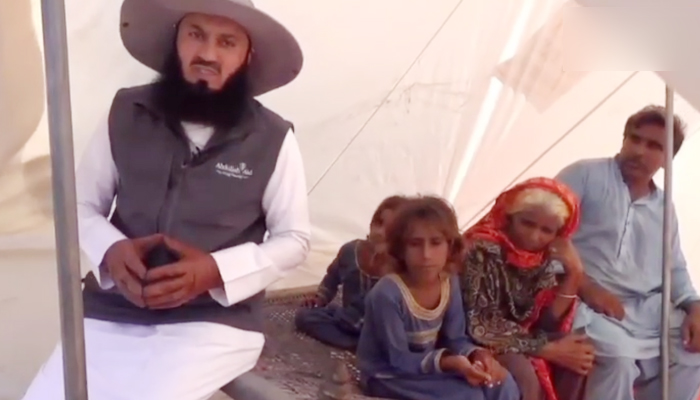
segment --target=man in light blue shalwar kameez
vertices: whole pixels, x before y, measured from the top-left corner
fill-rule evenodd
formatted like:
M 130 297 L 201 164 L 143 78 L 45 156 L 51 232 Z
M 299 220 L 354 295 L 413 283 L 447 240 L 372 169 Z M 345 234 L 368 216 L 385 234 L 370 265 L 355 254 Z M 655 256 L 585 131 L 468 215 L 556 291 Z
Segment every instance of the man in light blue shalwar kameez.
M 654 185 L 652 177 L 664 165 L 665 111 L 662 107 L 650 106 L 631 116 L 625 126 L 622 150 L 613 158 L 577 161 L 560 172 L 557 179 L 567 184 L 580 196 L 582 204 L 582 219 L 580 229 L 573 240 L 584 264 L 587 278 L 580 292 L 583 303 L 577 312 L 574 328 L 584 328 L 596 347 L 597 359 L 588 379 L 585 400 L 661 400 L 660 348 L 662 308 L 662 259 L 663 191 Z M 672 355 L 670 400 L 697 400 L 700 386 L 700 299 L 690 280 L 681 247 L 674 213 L 672 240 L 673 245 L 672 291 L 671 297 L 674 307 L 671 317 Z M 673 121 L 676 134 L 674 148 L 678 152 L 683 140 L 683 124 L 677 116 Z

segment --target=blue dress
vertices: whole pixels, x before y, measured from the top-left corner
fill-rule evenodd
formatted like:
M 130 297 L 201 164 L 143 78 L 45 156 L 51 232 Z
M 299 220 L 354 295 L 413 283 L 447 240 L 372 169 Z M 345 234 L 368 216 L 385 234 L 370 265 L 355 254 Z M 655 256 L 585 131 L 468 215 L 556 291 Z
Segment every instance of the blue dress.
M 361 385 L 368 396 L 380 397 L 401 400 L 520 400 L 520 394 L 517 386 L 511 375 L 499 385 L 492 388 L 471 385 L 460 375 L 442 371 L 439 364 L 443 353 L 467 355 L 478 347 L 466 336 L 463 307 L 458 280 L 454 277 L 443 279 L 440 304 L 433 310 L 425 309 L 416 302 L 408 288 L 398 275 L 391 274 L 381 279 L 366 297 L 365 322 L 361 333 L 357 350 L 358 365 L 361 373 Z
M 323 307 L 298 310 L 295 319 L 296 329 L 328 345 L 347 350 L 355 350 L 364 318 L 364 303 L 366 294 L 379 279 L 367 274 L 359 266 L 359 251 L 362 240 L 354 240 L 343 245 L 335 259 L 328 268 L 326 275 L 320 284 L 317 295 L 327 304 Z M 342 288 L 342 305 L 331 303 L 337 294 L 340 285 Z

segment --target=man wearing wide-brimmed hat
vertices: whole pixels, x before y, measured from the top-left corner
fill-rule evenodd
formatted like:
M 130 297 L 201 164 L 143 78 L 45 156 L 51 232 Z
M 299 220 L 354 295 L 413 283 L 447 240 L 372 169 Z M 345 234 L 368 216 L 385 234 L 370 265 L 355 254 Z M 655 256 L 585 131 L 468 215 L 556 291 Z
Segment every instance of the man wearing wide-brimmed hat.
M 159 72 L 159 77 L 153 84 L 119 90 L 106 117 L 86 150 L 76 176 L 81 248 L 95 266 L 86 278 L 84 292 L 88 390 L 90 400 L 205 400 L 228 382 L 253 368 L 263 348 L 261 308 L 265 288 L 305 260 L 310 236 L 305 179 L 299 148 L 290 123 L 252 99 L 292 81 L 302 68 L 302 53 L 296 41 L 282 25 L 252 6 L 249 0 L 124 0 L 121 17 L 121 36 L 127 50 L 139 61 Z M 24 400 L 64 400 L 62 355 L 59 346 L 32 382 Z M 117 206 L 107 219 L 115 197 Z

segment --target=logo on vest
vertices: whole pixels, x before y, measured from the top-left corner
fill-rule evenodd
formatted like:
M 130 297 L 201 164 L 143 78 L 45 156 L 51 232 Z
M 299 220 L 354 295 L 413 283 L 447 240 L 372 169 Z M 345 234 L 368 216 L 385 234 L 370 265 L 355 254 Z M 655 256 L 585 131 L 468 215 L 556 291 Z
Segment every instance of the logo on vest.
M 231 165 L 219 162 L 215 167 L 216 172 L 221 175 L 238 179 L 247 179 L 253 176 L 253 171 L 247 167 L 246 163 L 240 163 L 237 165 Z

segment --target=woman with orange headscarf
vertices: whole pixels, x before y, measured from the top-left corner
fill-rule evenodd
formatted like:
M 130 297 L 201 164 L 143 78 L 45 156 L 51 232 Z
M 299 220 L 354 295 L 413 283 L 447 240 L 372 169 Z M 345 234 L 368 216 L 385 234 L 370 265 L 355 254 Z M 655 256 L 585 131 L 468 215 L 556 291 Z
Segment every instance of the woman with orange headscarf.
M 497 354 L 499 362 L 511 372 L 519 386 L 524 400 L 576 400 L 582 396 L 584 377 L 593 365 L 593 348 L 583 333 L 570 333 L 579 286 L 583 275 L 583 267 L 576 251 L 569 240 L 579 225 L 579 201 L 571 190 L 563 184 L 547 178 L 534 178 L 521 183 L 501 194 L 488 214 L 464 233 L 469 249 L 461 272 L 468 332 L 475 342 Z

